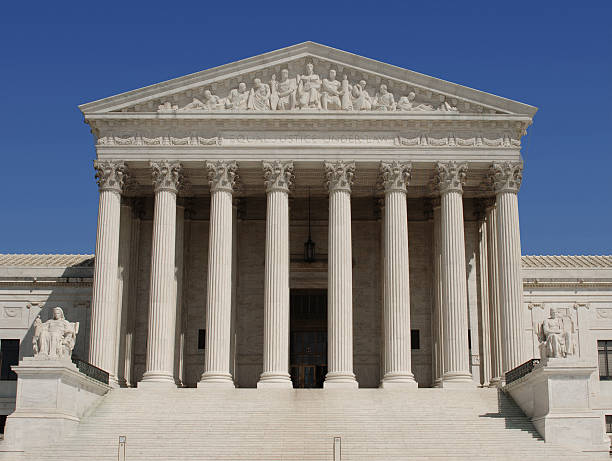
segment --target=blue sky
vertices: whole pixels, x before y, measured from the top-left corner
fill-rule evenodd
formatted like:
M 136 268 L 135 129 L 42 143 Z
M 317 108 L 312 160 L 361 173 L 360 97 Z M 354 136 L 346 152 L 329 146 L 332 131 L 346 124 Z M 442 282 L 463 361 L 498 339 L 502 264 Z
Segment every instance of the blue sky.
M 0 113 L 0 217 L 0 252 L 42 252 L 91 253 L 95 247 L 97 194 L 92 165 L 95 154 L 91 136 L 76 105 L 307 40 L 314 41 L 539 107 L 524 147 L 525 173 L 519 200 L 523 254 L 612 254 L 612 1 L 577 2 L 551 1 L 475 2 L 263 2 L 69 2 L 4 2 L 0 8 L 0 89 L 4 106 Z

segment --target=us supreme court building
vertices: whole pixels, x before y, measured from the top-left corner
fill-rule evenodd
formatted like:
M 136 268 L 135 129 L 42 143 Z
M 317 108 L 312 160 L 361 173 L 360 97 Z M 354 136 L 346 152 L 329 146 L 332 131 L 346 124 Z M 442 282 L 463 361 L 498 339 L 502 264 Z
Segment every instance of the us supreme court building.
M 84 453 L 102 459 L 220 459 L 427 459 L 431 455 L 457 459 L 588 459 L 607 455 L 612 416 L 612 387 L 608 388 L 608 349 L 612 357 L 612 256 L 522 256 L 517 196 L 524 176 L 531 179 L 521 154 L 537 108 L 311 42 L 307 42 L 79 106 L 95 143 L 94 173 L 100 191 L 95 255 L 0 255 L 0 330 L 3 358 L 0 402 L 6 423 L 5 455 L 34 459 L 79 459 Z M 31 359 L 35 319 L 48 320 L 54 307 L 62 307 L 67 321 L 80 323 L 72 356 L 108 375 L 100 381 L 69 367 Z M 69 418 L 42 410 L 40 397 L 26 379 L 44 379 L 79 390 L 74 400 L 92 394 Z M 25 440 L 18 422 L 34 416 L 40 429 L 54 435 L 39 443 Z

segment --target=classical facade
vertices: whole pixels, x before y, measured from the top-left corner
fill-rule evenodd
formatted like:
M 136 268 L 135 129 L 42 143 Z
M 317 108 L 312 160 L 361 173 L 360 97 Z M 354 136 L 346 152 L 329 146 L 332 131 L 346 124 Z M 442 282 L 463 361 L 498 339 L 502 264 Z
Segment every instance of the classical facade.
M 85 256 L 73 256 L 45 282 L 52 288 L 39 291 L 26 264 L 37 256 L 3 256 L 9 263 L 3 274 L 5 312 L 20 312 L 20 331 L 0 327 L 2 337 L 39 338 L 31 327 L 43 307 L 65 306 L 66 317 L 81 329 L 73 353 L 109 374 L 111 388 L 135 387 L 143 392 L 173 392 L 176 387 L 192 387 L 203 393 L 235 388 L 255 388 L 272 393 L 294 388 L 350 389 L 379 387 L 406 393 L 424 387 L 471 390 L 504 387 L 507 372 L 546 352 L 597 362 L 597 339 L 606 339 L 608 327 L 597 329 L 612 308 L 612 262 L 610 257 L 521 257 L 517 194 L 524 174 L 520 143 L 536 111 L 534 107 L 309 42 L 79 106 L 96 143 L 95 177 L 100 190 L 95 265 Z M 595 373 L 588 380 L 602 416 L 612 407 L 599 390 Z M 546 320 L 551 307 L 562 316 Z M 23 345 L 21 355 L 29 355 L 29 344 Z

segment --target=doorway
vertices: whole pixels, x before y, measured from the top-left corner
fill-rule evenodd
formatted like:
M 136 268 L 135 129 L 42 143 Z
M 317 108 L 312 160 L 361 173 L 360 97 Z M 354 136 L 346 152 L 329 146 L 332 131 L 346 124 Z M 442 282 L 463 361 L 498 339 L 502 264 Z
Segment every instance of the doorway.
M 315 290 L 293 289 L 290 294 L 290 373 L 294 388 L 322 388 L 327 370 L 327 290 Z

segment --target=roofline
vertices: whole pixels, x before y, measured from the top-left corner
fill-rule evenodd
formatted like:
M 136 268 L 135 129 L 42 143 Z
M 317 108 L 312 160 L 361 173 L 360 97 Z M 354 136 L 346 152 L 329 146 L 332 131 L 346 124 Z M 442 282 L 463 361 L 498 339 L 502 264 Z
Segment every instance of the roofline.
M 383 72 L 385 76 L 402 80 L 410 80 L 413 84 L 427 88 L 434 86 L 436 91 L 510 112 L 516 114 L 523 114 L 533 118 L 538 109 L 533 106 L 437 78 L 341 50 L 313 42 L 307 41 L 286 47 L 190 74 L 79 105 L 78 107 L 84 115 L 105 110 L 115 110 L 120 106 L 137 103 L 141 99 L 158 97 L 162 94 L 187 89 L 188 85 L 201 86 L 202 78 L 212 79 L 230 76 L 226 73 L 241 73 L 245 71 L 255 63 L 268 66 L 276 61 L 297 57 L 301 54 L 311 53 L 330 60 L 340 60 L 348 65 L 363 69 L 369 72 L 379 73 Z

